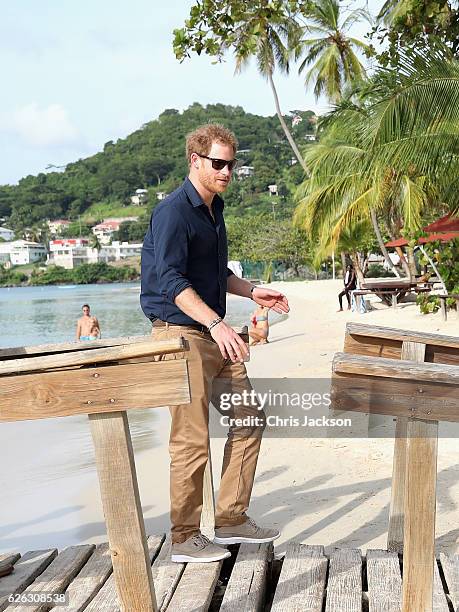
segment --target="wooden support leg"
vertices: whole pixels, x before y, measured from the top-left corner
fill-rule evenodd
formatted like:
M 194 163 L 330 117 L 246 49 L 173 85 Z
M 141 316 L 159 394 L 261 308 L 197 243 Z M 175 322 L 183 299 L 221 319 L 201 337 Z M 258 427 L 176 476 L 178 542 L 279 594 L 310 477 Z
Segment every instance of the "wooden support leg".
M 209 444 L 208 455 L 208 459 L 204 474 L 203 489 L 203 504 L 201 516 L 201 530 L 206 536 L 211 537 L 213 536 L 215 525 L 215 504 L 213 480 L 212 469 L 212 465 L 210 445 Z
M 435 527 L 438 427 L 438 422 L 409 419 L 407 425 L 407 437 L 405 497 L 404 543 L 403 550 L 403 595 L 402 612 L 432 612 L 433 600 L 433 587 L 435 552 Z M 407 359 L 418 363 L 424 361 L 426 344 L 405 341 L 402 347 L 402 359 Z
M 447 320 L 447 308 L 446 299 L 442 298 L 440 298 L 442 320 L 445 321 Z
M 435 525 L 438 423 L 430 421 L 410 420 L 408 424 L 407 453 L 407 474 L 405 496 L 405 529 L 403 571 L 403 599 L 402 612 L 433 612 L 433 585 L 435 554 Z
M 136 475 L 132 444 L 126 412 L 109 413 L 88 415 L 90 422 L 95 451 L 103 508 L 106 522 L 119 605 L 122 612 L 157 612 L 157 607 Z
M 396 309 L 397 307 L 397 296 L 396 294 L 392 294 L 392 308 Z
M 394 448 L 393 470 L 387 546 L 388 550 L 393 552 L 402 553 L 403 549 L 405 510 L 406 463 L 407 441 L 407 426 L 408 418 L 397 417 Z M 425 345 L 421 344 L 404 341 L 402 345 L 401 360 L 411 360 L 423 363 L 425 356 Z
M 388 551 L 400 553 L 403 551 L 404 525 L 404 519 L 405 513 L 404 509 L 405 501 L 406 461 L 407 443 L 406 439 L 407 433 L 407 419 L 402 417 L 397 418 L 395 435 L 394 452 L 392 484 L 387 547 Z

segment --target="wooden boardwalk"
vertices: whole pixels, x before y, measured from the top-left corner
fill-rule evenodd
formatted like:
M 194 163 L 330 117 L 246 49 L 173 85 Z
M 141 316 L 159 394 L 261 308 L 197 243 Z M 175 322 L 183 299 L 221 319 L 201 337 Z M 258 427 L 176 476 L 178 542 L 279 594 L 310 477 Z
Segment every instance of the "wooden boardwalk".
M 157 600 L 159 610 L 170 612 L 204 612 L 208 610 L 227 612 L 273 611 L 342 612 L 397 612 L 401 611 L 402 589 L 401 563 L 397 553 L 370 549 L 364 557 L 358 549 L 332 549 L 325 552 L 323 546 L 310 546 L 296 543 L 290 544 L 283 560 L 274 560 L 272 544 L 231 546 L 232 557 L 220 563 L 178 564 L 169 562 L 170 542 L 164 535 L 148 537 L 148 543 Z M 14 563 L 14 572 L 0 578 L 0 610 L 31 612 L 51 609 L 47 604 L 28 605 L 12 604 L 7 600 L 12 593 L 34 594 L 45 593 L 68 593 L 68 604 L 62 607 L 63 611 L 115 612 L 119 610 L 108 544 L 71 546 L 59 552 L 54 549 L 0 555 L 1 564 Z M 457 612 L 459 608 L 459 555 L 442 555 L 436 562 L 435 571 L 433 612 Z

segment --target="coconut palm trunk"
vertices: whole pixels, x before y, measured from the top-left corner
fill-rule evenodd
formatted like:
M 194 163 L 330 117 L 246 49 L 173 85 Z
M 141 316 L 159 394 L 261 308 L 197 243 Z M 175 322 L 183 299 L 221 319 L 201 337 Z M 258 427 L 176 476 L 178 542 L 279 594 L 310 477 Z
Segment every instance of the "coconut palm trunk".
M 307 166 L 293 138 L 283 117 L 276 88 L 274 82 L 273 78 L 272 71 L 268 71 L 267 76 L 268 80 L 273 93 L 276 108 L 276 112 L 280 123 L 282 127 L 287 139 L 295 155 L 305 172 L 308 177 L 309 175 L 309 171 Z
M 357 278 L 359 285 L 359 287 L 361 287 L 365 280 L 364 275 L 364 273 L 362 269 L 360 261 L 359 254 L 357 251 L 352 251 L 350 255 L 352 262 Z
M 376 237 L 381 251 L 383 255 L 385 260 L 389 266 L 389 269 L 392 270 L 396 277 L 400 278 L 400 274 L 396 268 L 390 257 L 383 240 L 382 237 L 377 218 L 376 213 L 374 209 L 370 209 L 370 214 L 371 220 Z
M 396 247 L 396 251 L 399 256 L 400 260 L 400 262 L 402 266 L 407 278 L 411 279 L 411 273 L 410 268 L 405 255 L 402 248 L 400 247 Z

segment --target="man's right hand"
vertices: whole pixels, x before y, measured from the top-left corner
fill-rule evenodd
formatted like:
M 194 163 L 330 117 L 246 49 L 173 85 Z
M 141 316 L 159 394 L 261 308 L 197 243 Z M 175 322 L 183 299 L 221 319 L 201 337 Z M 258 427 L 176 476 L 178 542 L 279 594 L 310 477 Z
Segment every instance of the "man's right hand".
M 247 346 L 243 339 L 236 333 L 234 329 L 222 321 L 211 329 L 210 333 L 212 337 L 218 345 L 224 359 L 230 358 L 233 363 L 238 362 L 243 362 L 245 358 L 249 356 L 249 351 Z

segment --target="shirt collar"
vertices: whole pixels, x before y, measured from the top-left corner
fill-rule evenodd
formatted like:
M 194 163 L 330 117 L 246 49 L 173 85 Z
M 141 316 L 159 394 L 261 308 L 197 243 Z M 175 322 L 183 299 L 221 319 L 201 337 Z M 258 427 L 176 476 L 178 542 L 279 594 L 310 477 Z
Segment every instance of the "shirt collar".
M 188 197 L 193 207 L 197 207 L 205 205 L 201 197 L 192 183 L 188 177 L 184 180 L 183 186 L 184 190 Z M 217 194 L 215 194 L 213 200 L 214 206 L 219 206 L 223 210 L 224 206 L 224 202 L 222 198 Z

